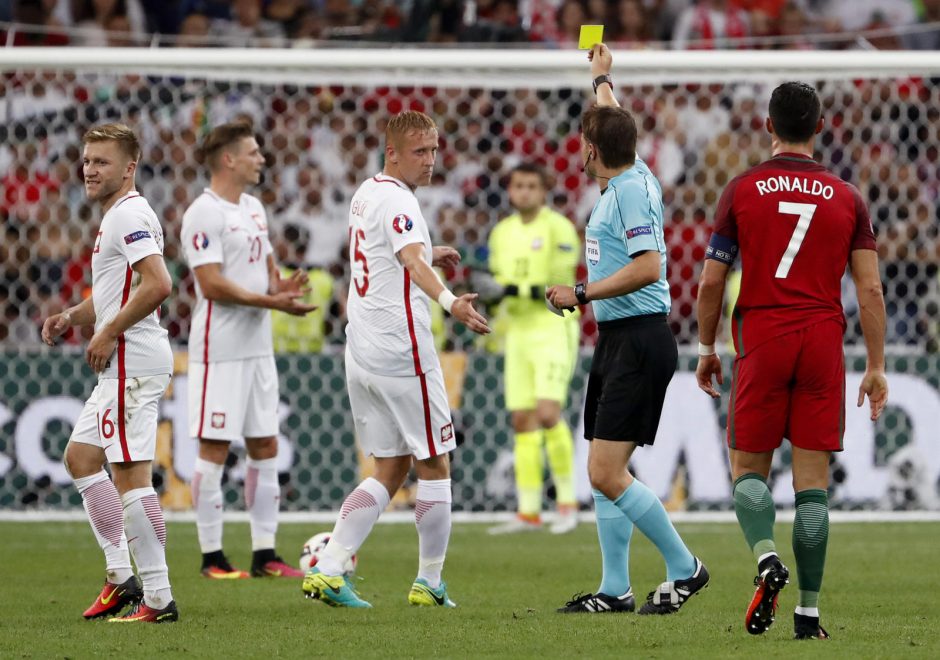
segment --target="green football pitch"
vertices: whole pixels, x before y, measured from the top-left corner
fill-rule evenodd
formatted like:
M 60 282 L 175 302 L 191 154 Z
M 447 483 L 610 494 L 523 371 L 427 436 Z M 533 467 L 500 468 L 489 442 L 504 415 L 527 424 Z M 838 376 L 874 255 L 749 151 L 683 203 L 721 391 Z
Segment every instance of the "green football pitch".
M 92 601 L 103 578 L 103 559 L 85 523 L 0 523 L 0 658 L 154 658 L 188 656 L 196 658 L 289 657 L 540 657 L 626 657 L 857 658 L 940 657 L 940 573 L 934 560 L 940 541 L 939 523 L 833 524 L 821 608 L 832 641 L 792 641 L 792 611 L 797 594 L 795 580 L 782 594 L 777 624 L 763 636 L 751 637 L 743 629 L 743 613 L 752 592 L 753 566 L 737 527 L 732 524 L 683 524 L 678 527 L 692 550 L 704 559 L 712 575 L 710 587 L 690 601 L 677 616 L 652 618 L 633 615 L 560 615 L 553 611 L 577 591 L 593 591 L 599 581 L 600 561 L 593 524 L 583 524 L 572 534 L 558 538 L 545 532 L 491 538 L 482 524 L 461 524 L 454 527 L 445 573 L 457 610 L 411 608 L 405 600 L 416 568 L 416 534 L 412 524 L 379 525 L 360 552 L 357 584 L 362 595 L 375 605 L 371 611 L 341 611 L 302 597 L 299 580 L 273 579 L 211 582 L 201 577 L 194 524 L 168 524 L 170 576 L 182 619 L 177 624 L 124 626 L 82 620 L 81 613 Z M 664 568 L 651 544 L 635 533 L 631 553 L 632 588 L 640 599 L 663 578 Z M 279 534 L 282 553 L 293 562 L 306 538 L 329 525 L 284 524 Z M 226 525 L 226 550 L 235 564 L 247 568 L 249 547 L 247 523 Z M 788 525 L 777 525 L 783 559 L 792 566 Z

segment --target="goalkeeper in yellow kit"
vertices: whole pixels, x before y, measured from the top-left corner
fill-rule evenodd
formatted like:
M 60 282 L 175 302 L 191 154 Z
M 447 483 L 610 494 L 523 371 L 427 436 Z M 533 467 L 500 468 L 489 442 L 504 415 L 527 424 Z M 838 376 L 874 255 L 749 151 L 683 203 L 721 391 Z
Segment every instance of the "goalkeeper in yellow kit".
M 504 384 L 506 405 L 512 417 L 518 514 L 514 520 L 489 530 L 493 534 L 512 533 L 541 528 L 544 458 L 546 453 L 555 488 L 558 512 L 550 528 L 553 533 L 570 532 L 577 526 L 572 434 L 561 414 L 566 403 L 578 348 L 580 329 L 577 312 L 560 318 L 546 307 L 545 287 L 557 281 L 574 285 L 580 252 L 580 241 L 575 227 L 567 218 L 545 206 L 547 187 L 544 173 L 537 165 L 522 163 L 512 171 L 508 189 L 510 202 L 516 213 L 498 222 L 489 238 L 489 266 L 494 279 L 503 289 L 502 310 L 506 331 Z

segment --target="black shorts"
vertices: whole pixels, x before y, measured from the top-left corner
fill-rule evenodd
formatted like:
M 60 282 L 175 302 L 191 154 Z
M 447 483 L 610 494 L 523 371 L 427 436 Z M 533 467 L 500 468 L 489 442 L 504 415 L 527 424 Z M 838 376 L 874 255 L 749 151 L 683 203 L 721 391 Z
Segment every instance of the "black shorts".
M 653 445 L 661 415 L 666 389 L 677 367 L 678 355 L 675 339 L 664 314 L 652 314 L 599 323 L 599 338 L 594 354 L 588 383 L 584 419 L 584 436 L 589 440 L 631 441 L 639 445 Z

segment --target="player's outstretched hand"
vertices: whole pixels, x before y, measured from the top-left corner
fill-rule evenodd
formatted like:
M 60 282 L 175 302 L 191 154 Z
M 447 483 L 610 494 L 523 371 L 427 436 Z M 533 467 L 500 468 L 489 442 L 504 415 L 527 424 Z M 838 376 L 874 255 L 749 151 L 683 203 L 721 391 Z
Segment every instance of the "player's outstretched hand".
M 102 329 L 94 334 L 86 350 L 86 361 L 95 373 L 100 373 L 105 369 L 110 358 L 113 354 L 116 348 L 117 342 L 117 338 L 109 334 L 106 329 Z
M 473 301 L 478 298 L 478 294 L 474 293 L 470 293 L 459 296 L 454 302 L 450 313 L 468 328 L 474 332 L 482 335 L 489 334 L 491 330 L 488 325 L 486 318 L 477 311 L 473 305 Z
M 722 385 L 723 381 L 722 368 L 720 358 L 716 355 L 701 356 L 700 354 L 696 372 L 696 377 L 699 388 L 714 398 L 720 398 L 720 393 L 715 387 L 712 380 L 713 375 L 718 385 Z
M 310 305 L 303 303 L 300 299 L 309 292 L 309 288 L 296 291 L 282 291 L 271 296 L 271 308 L 296 316 L 303 316 L 317 309 L 318 305 Z
M 292 273 L 290 277 L 285 279 L 280 279 L 278 283 L 278 292 L 299 292 L 306 293 L 305 288 L 309 279 L 307 272 L 304 270 L 297 270 Z
M 432 265 L 435 267 L 446 268 L 458 266 L 461 258 L 459 252 L 454 248 L 447 246 L 434 246 L 432 250 Z
M 612 53 L 605 44 L 601 43 L 596 45 L 588 51 L 588 58 L 591 63 L 591 75 L 596 78 L 598 76 L 610 73 L 612 65 Z
M 866 394 L 870 404 L 870 419 L 875 422 L 882 413 L 886 405 L 888 398 L 888 386 L 886 377 L 883 370 L 876 370 L 874 371 L 866 371 L 860 384 L 857 405 L 859 408 L 863 405 Z
M 41 335 L 42 339 L 48 346 L 55 346 L 55 339 L 65 333 L 70 326 L 69 317 L 64 313 L 59 313 L 47 318 L 44 323 L 42 328 Z

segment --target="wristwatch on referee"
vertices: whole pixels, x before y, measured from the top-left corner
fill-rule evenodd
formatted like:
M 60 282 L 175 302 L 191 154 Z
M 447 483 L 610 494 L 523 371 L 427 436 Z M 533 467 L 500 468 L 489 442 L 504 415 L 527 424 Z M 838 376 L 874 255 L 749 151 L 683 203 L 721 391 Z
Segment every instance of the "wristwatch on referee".
M 613 89 L 612 79 L 610 74 L 603 74 L 593 79 L 593 85 L 594 93 L 597 94 L 597 89 L 600 84 L 606 83 Z
M 580 305 L 585 305 L 589 303 L 586 293 L 586 284 L 582 282 L 583 283 L 577 283 L 574 288 L 574 293 Z

